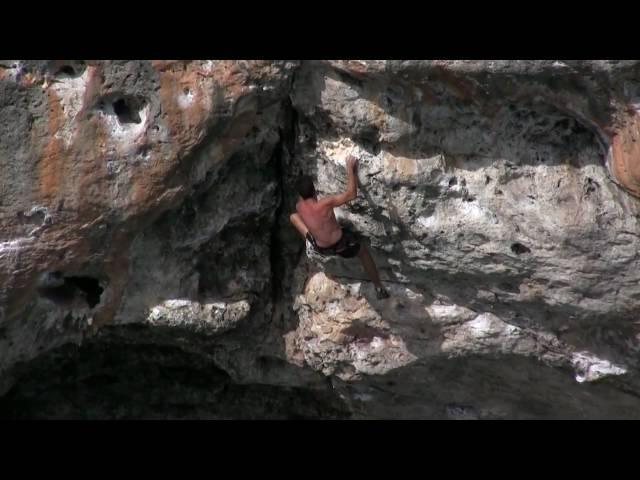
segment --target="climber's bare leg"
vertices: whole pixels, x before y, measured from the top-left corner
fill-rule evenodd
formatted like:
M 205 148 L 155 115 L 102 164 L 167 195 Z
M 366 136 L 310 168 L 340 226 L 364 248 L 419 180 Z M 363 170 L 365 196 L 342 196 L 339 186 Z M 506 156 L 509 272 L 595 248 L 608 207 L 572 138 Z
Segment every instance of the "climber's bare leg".
M 379 298 L 386 298 L 388 295 L 384 287 L 381 282 L 377 268 L 373 259 L 369 251 L 365 245 L 361 244 L 358 254 L 364 269 L 366 273 L 370 279 L 374 284 Z
M 308 229 L 301 218 L 297 213 L 294 213 L 289 216 L 291 222 L 297 230 L 302 236 L 302 237 L 306 239 L 306 236 L 308 232 Z

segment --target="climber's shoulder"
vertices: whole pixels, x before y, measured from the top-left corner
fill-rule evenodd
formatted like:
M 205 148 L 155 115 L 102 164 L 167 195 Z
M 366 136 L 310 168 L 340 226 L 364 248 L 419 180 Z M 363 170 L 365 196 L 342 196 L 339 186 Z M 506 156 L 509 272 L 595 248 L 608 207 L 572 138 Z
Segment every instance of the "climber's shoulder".
M 326 197 L 321 197 L 316 200 L 300 200 L 296 205 L 296 210 L 303 215 L 317 215 L 321 216 L 332 215 L 336 203 L 334 198 L 331 196 L 324 196 Z
M 326 209 L 332 209 L 346 203 L 344 196 L 344 194 L 337 194 L 335 195 L 329 195 L 318 199 L 319 208 Z

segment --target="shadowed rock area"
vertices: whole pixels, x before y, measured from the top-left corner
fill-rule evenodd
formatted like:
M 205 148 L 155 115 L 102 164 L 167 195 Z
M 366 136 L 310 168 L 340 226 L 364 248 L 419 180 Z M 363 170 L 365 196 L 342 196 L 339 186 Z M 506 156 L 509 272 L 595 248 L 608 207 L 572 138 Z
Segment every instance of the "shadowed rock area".
M 629 61 L 2 61 L 0 67 L 0 418 L 294 418 L 549 419 L 640 418 L 640 327 L 637 321 L 640 196 L 637 147 L 640 101 L 640 62 Z M 364 236 L 392 298 L 379 301 L 357 261 L 311 256 L 287 219 L 295 204 L 294 182 L 301 173 L 312 175 L 321 194 L 337 193 L 345 187 L 345 159 L 351 152 L 360 158 L 358 199 L 337 210 L 338 218 Z

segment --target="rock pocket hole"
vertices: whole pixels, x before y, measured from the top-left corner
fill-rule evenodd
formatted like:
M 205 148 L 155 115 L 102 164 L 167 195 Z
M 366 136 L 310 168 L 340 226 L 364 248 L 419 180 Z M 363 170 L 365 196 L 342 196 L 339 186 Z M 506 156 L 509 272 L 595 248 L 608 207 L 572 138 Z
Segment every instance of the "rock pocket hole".
M 526 253 L 530 253 L 531 251 L 529 248 L 518 242 L 511 244 L 511 251 L 517 255 L 525 254 Z
M 75 78 L 82 76 L 86 69 L 86 64 L 82 61 L 72 61 L 59 66 L 55 72 L 56 76 L 60 77 Z
M 118 94 L 110 94 L 98 99 L 97 108 L 107 115 L 116 116 L 119 124 L 123 126 L 129 126 L 133 124 L 138 124 L 142 123 L 142 118 L 141 113 L 145 104 L 144 100 L 137 97 Z
M 60 272 L 50 272 L 44 276 L 38 291 L 41 296 L 48 299 L 59 305 L 67 304 L 79 298 L 84 299 L 91 310 L 98 305 L 104 289 L 100 284 L 99 280 L 95 278 L 87 276 L 65 276 Z
M 366 150 L 376 156 L 381 152 L 382 146 L 379 140 L 380 134 L 379 129 L 374 126 L 369 126 L 357 135 L 354 140 L 362 146 Z
M 585 193 L 587 196 L 596 191 L 596 189 L 600 187 L 599 186 L 598 182 L 589 177 L 587 177 L 587 178 L 584 185 Z
M 133 123 L 138 124 L 141 122 L 141 118 L 134 103 L 136 103 L 130 99 L 120 98 L 113 102 L 113 110 L 121 124 L 129 124 Z

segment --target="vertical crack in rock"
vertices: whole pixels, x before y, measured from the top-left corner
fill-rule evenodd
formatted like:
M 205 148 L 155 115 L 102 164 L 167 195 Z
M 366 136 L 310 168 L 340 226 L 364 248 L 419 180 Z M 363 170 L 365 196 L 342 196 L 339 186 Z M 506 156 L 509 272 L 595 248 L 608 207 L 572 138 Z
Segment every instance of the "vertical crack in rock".
M 284 118 L 282 127 L 279 130 L 279 141 L 274 150 L 272 161 L 277 182 L 277 186 L 275 194 L 277 197 L 277 206 L 275 210 L 270 239 L 270 253 L 269 257 L 270 261 L 271 277 L 271 293 L 274 311 L 277 304 L 282 296 L 283 280 L 285 273 L 285 263 L 283 257 L 283 246 L 281 240 L 281 229 L 287 226 L 281 224 L 283 212 L 285 207 L 284 194 L 284 174 L 283 169 L 284 155 L 288 155 L 288 144 L 292 125 L 289 120 L 291 116 L 291 110 L 290 105 L 286 105 L 284 109 Z
M 288 95 L 283 101 L 282 112 L 282 123 L 279 129 L 279 141 L 274 151 L 274 168 L 277 185 L 277 207 L 274 214 L 274 219 L 271 232 L 270 251 L 270 258 L 272 277 L 272 300 L 275 306 L 283 299 L 285 284 L 285 275 L 292 274 L 286 270 L 288 263 L 285 258 L 287 247 L 286 242 L 283 238 L 283 231 L 291 228 L 288 221 L 287 198 L 293 194 L 286 191 L 287 186 L 287 178 L 290 174 L 286 169 L 291 166 L 295 149 L 296 134 L 298 118 L 296 109 L 294 108 Z M 293 84 L 295 77 L 295 72 L 291 80 L 291 86 Z M 284 235 L 285 239 L 291 237 Z

